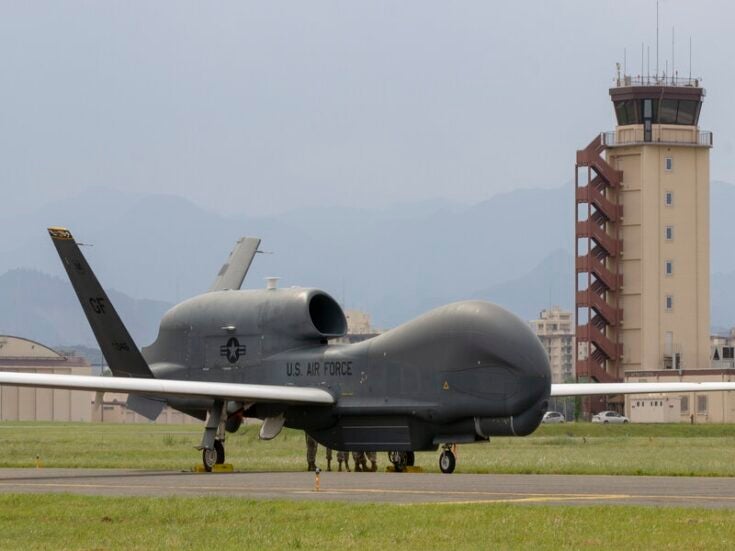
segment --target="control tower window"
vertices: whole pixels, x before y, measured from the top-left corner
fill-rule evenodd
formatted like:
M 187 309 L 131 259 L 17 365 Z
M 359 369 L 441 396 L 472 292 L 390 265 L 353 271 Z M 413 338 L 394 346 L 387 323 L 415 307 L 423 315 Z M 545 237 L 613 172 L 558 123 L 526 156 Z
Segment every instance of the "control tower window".
M 677 118 L 677 124 L 690 125 L 694 125 L 696 120 L 697 111 L 699 104 L 697 101 L 687 100 L 680 100 L 679 102 Z
M 665 99 L 660 101 L 659 118 L 659 122 L 662 124 L 676 124 L 677 120 L 677 105 L 678 101 L 671 99 Z
M 641 124 L 641 119 L 639 111 L 639 101 L 635 100 L 627 100 L 615 102 L 616 115 L 618 120 L 618 125 Z

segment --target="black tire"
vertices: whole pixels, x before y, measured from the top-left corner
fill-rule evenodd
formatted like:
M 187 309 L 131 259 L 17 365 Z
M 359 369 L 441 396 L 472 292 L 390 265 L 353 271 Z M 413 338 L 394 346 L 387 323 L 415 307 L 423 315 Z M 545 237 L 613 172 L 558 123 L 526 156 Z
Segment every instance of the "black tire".
M 411 467 L 415 465 L 415 454 L 413 451 L 409 451 L 408 453 L 407 451 L 406 461 L 406 465 Z
M 217 456 L 216 460 L 216 464 L 224 464 L 225 460 L 225 449 L 223 443 L 219 440 L 215 440 L 214 446 Z
M 202 450 L 202 460 L 204 468 L 206 472 L 211 472 L 215 464 L 223 464 L 225 460 L 225 454 L 224 447 L 221 441 L 215 440 L 214 446 L 212 450 L 208 450 L 206 449 Z
M 456 458 L 454 454 L 451 450 L 444 450 L 440 455 L 439 460 L 439 464 L 441 472 L 446 474 L 450 474 L 455 471 L 456 463 Z
M 630 422 L 627 420 L 625 420 L 624 419 L 623 424 L 627 424 Z
M 403 472 L 407 464 L 407 452 L 392 451 L 388 453 L 389 459 L 392 464 L 396 472 Z
M 206 472 L 212 472 L 213 467 L 216 463 L 216 451 L 214 450 L 202 449 L 202 460 L 204 468 Z

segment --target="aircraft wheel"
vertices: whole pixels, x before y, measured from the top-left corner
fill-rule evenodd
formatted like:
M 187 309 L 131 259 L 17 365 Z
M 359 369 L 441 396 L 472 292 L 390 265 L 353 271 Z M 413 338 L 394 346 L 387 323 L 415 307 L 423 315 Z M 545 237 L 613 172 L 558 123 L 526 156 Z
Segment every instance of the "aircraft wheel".
M 202 458 L 205 471 L 211 472 L 215 464 L 223 464 L 225 459 L 224 447 L 221 441 L 215 440 L 214 446 L 212 450 L 204 449 L 202 452 Z
M 408 452 L 392 451 L 388 452 L 389 460 L 393 465 L 396 472 L 400 472 L 404 471 L 406 466 L 407 466 Z
M 225 460 L 225 451 L 224 446 L 221 440 L 215 440 L 214 447 L 216 454 L 216 464 L 224 464 Z
M 451 450 L 444 450 L 441 454 L 439 459 L 439 463 L 440 469 L 443 473 L 448 474 L 452 473 L 455 469 L 456 463 L 456 458 L 454 454 Z
M 415 464 L 415 453 L 412 451 L 408 451 L 410 452 L 406 452 L 406 465 L 409 466 L 414 466 Z

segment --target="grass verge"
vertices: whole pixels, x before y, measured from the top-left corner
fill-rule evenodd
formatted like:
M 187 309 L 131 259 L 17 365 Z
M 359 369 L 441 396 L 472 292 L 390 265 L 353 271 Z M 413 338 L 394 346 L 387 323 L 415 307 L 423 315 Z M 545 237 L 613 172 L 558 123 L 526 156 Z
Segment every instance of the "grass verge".
M 489 443 L 460 446 L 457 472 L 474 473 L 538 473 L 704 476 L 735 476 L 735 425 L 595 425 L 582 423 L 541 427 L 533 436 L 522 438 L 495 438 Z M 0 467 L 34 467 L 38 456 L 44 467 L 130 468 L 146 469 L 184 470 L 199 462 L 201 456 L 194 448 L 200 441 L 202 428 L 197 425 L 135 425 L 36 423 L 0 423 L 0 440 L 3 452 L 0 456 Z M 227 438 L 227 460 L 240 470 L 293 471 L 305 469 L 305 449 L 303 432 L 286 430 L 273 441 L 258 441 L 256 426 L 248 426 Z M 417 453 L 417 464 L 430 472 L 438 472 L 437 452 Z M 378 454 L 381 468 L 387 465 L 386 454 Z M 324 450 L 320 448 L 318 462 L 325 467 Z
M 652 508 L 625 506 L 558 507 L 503 505 L 376 505 L 315 502 L 253 501 L 230 498 L 147 498 L 0 494 L 0 549 L 139 549 L 162 548 L 193 549 L 308 549 L 315 548 L 364 549 L 385 549 L 387 545 L 402 548 L 502 549 L 515 548 L 538 549 L 623 548 L 630 549 L 709 549 L 730 548 L 735 540 L 735 511 L 674 508 Z

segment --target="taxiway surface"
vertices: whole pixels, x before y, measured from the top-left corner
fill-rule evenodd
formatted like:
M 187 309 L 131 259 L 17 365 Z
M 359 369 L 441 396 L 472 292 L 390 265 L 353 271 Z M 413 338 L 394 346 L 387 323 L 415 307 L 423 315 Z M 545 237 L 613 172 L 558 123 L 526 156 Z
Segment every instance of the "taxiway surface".
M 662 506 L 689 506 L 735 508 L 735 478 L 551 475 L 504 475 L 381 473 L 348 473 L 326 472 L 321 474 L 320 491 L 315 491 L 315 477 L 313 473 L 258 473 L 254 472 L 221 474 L 99 469 L 0 469 L 0 492 L 38 493 L 43 492 L 64 492 L 89 495 L 184 496 L 223 495 L 255 499 L 333 500 L 356 502 L 428 503 L 605 504 L 628 504 Z

